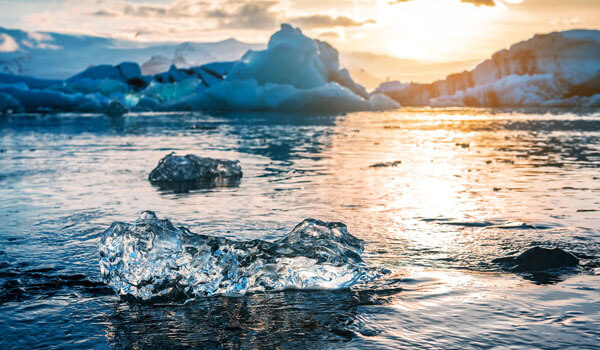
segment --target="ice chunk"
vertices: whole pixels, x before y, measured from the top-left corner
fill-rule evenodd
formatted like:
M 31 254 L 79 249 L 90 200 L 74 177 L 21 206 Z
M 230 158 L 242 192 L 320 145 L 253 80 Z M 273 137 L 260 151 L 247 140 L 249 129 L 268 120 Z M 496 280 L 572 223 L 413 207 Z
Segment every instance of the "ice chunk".
M 385 94 L 375 93 L 369 97 L 369 102 L 371 106 L 371 110 L 389 110 L 399 108 L 400 106 L 398 103 L 386 95 Z
M 86 94 L 97 92 L 108 97 L 116 93 L 126 94 L 129 90 L 127 84 L 119 80 L 111 79 L 109 78 L 98 80 L 87 78 L 76 79 L 65 84 L 63 91 L 71 93 L 79 92 Z
M 17 111 L 21 109 L 21 105 L 18 100 L 17 100 L 13 97 L 12 96 L 5 93 L 0 93 L 0 112 L 15 111 Z
M 121 75 L 125 81 L 129 81 L 129 80 L 134 78 L 139 77 L 142 75 L 140 67 L 137 63 L 131 62 L 123 62 L 116 66 L 116 68 L 120 70 Z
M 157 111 L 161 110 L 160 103 L 157 99 L 150 97 L 144 96 L 146 97 L 143 97 L 139 98 L 138 103 L 133 106 L 136 111 Z
M 188 78 L 174 83 L 160 83 L 156 81 L 152 81 L 146 89 L 141 92 L 146 96 L 154 98 L 159 101 L 164 102 L 174 100 L 176 100 L 194 93 L 199 85 L 201 85 L 201 80 L 194 78 Z
M 184 227 L 176 227 L 168 220 L 159 220 L 153 212 L 146 211 L 133 223 L 114 222 L 102 235 L 100 246 L 100 264 L 102 277 L 119 295 L 132 297 L 142 300 L 165 299 L 182 297 L 189 298 L 218 295 L 237 296 L 255 292 L 278 291 L 289 289 L 341 289 L 376 279 L 380 275 L 377 270 L 366 267 L 361 257 L 364 243 L 350 234 L 344 224 L 310 219 L 306 219 L 285 236 L 273 242 L 259 240 L 245 241 L 234 241 L 224 238 L 194 234 Z
M 189 189 L 204 187 L 213 187 L 218 185 L 225 186 L 229 186 L 236 185 L 242 176 L 242 171 L 239 161 L 235 161 L 200 157 L 190 154 L 183 156 L 179 156 L 174 153 L 171 153 L 160 160 L 157 166 L 149 175 L 149 179 L 153 184 L 157 184 L 164 188 L 173 188 L 179 192 L 184 192 Z
M 233 61 L 229 62 L 215 62 L 203 65 L 200 67 L 207 71 L 212 72 L 219 76 L 223 78 L 228 75 L 228 74 L 236 63 L 238 62 L 236 61 Z
M 104 113 L 107 115 L 112 116 L 120 116 L 128 112 L 129 111 L 127 107 L 124 104 L 117 100 L 111 100 L 104 109 Z
M 213 87 L 208 88 L 201 93 L 182 100 L 182 104 L 186 104 L 192 110 L 200 109 L 217 110 L 273 110 L 295 112 L 308 112 L 331 113 L 378 109 L 391 109 L 400 107 L 397 103 L 388 97 L 375 96 L 371 99 L 366 100 L 344 87 L 336 83 L 328 83 L 312 89 L 299 89 L 287 84 L 278 84 L 268 83 L 264 85 L 260 85 L 253 79 L 226 81 Z
M 61 92 L 49 90 L 23 90 L 9 87 L 7 88 L 0 87 L 0 92 L 10 95 L 17 100 L 25 108 L 29 110 L 43 110 L 45 109 L 61 111 L 99 111 L 103 109 L 101 103 L 97 98 L 87 96 L 80 94 L 65 94 Z
M 203 67 L 193 67 L 189 69 L 192 70 L 198 77 L 202 79 L 203 83 L 206 87 L 215 85 L 221 83 L 223 79 L 223 77 L 217 73 L 209 70 Z
M 160 83 L 173 83 L 181 81 L 191 77 L 183 71 L 178 69 L 175 65 L 171 65 L 169 71 L 162 73 L 154 75 L 154 80 Z
M 328 81 L 327 77 L 328 73 L 335 64 L 326 65 L 319 56 L 319 48 L 316 42 L 302 34 L 299 29 L 283 24 L 280 31 L 274 33 L 269 42 L 267 49 L 262 51 L 249 51 L 232 69 L 226 80 L 242 80 L 255 79 L 260 86 L 266 83 L 287 84 L 303 90 L 322 86 Z
M 40 79 L 18 75 L 6 74 L 0 73 L 0 83 L 5 84 L 12 84 L 23 83 L 27 85 L 31 89 L 44 89 L 49 88 L 53 86 L 62 85 L 62 80 L 54 80 Z
M 83 79 L 100 80 L 108 79 L 126 82 L 132 79 L 141 77 L 141 69 L 137 63 L 129 62 L 123 62 L 116 66 L 108 65 L 103 65 L 93 66 L 74 76 L 68 79 L 67 82 L 72 82 Z
M 97 66 L 92 66 L 68 79 L 66 80 L 69 82 L 83 79 L 98 80 L 107 79 L 120 80 L 122 79 L 120 71 L 114 66 L 110 65 L 99 65 Z

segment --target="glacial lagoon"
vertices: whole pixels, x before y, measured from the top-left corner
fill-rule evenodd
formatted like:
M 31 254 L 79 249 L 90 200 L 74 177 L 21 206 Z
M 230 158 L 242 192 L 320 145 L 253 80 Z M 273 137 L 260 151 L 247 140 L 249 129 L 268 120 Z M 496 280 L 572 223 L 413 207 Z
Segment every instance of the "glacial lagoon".
M 3 222 L 0 232 L 0 348 L 264 348 L 462 348 L 479 347 L 596 348 L 600 340 L 600 115 L 597 111 L 406 108 L 387 112 L 364 112 L 339 115 L 260 114 L 142 113 L 114 117 L 92 114 L 21 114 L 0 116 L 0 211 Z M 228 242 L 278 242 L 306 218 L 345 223 L 348 233 L 364 242 L 360 257 L 364 268 L 387 272 L 378 278 L 338 289 L 320 288 L 250 291 L 233 295 L 166 299 L 153 303 L 118 296 L 101 277 L 100 248 L 103 233 L 114 222 L 132 223 L 146 209 L 197 235 L 223 238 Z M 151 185 L 147 176 L 160 159 L 171 152 L 240 161 L 244 176 L 235 186 L 198 188 L 181 193 Z M 535 246 L 559 247 L 578 256 L 581 267 L 545 273 L 514 273 L 492 262 L 496 258 L 515 254 Z

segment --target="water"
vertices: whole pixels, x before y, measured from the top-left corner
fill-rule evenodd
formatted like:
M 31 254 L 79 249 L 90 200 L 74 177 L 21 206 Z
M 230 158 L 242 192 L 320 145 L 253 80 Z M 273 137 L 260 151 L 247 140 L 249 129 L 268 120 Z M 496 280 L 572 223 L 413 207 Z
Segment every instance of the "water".
M 92 115 L 0 116 L 0 286 L 0 348 L 143 348 L 147 347 L 246 348 L 396 348 L 400 347 L 457 348 L 504 346 L 556 348 L 598 348 L 600 336 L 600 113 L 587 113 L 451 109 L 406 109 L 387 113 L 355 113 L 342 116 L 157 114 L 129 115 L 119 118 Z M 114 221 L 133 222 L 144 209 L 196 233 L 239 241 L 280 239 L 306 218 L 345 222 L 349 233 L 366 242 L 361 258 L 367 267 L 392 271 L 382 281 L 342 290 L 260 292 L 234 297 L 219 296 L 147 304 L 119 298 L 101 279 L 99 246 L 102 234 Z M 200 189 L 181 194 L 150 185 L 146 177 L 160 159 L 170 152 L 240 160 L 244 175 L 238 186 Z M 581 270 L 551 277 L 507 273 L 491 262 L 494 258 L 522 251 L 534 245 L 557 246 L 581 256 Z

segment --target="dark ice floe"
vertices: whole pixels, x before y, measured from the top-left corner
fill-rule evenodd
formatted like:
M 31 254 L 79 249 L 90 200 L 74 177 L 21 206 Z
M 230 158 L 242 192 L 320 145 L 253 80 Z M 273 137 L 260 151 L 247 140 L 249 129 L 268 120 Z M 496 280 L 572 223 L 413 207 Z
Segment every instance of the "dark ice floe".
M 149 175 L 149 179 L 152 183 L 160 186 L 164 188 L 174 189 L 178 192 L 184 192 L 189 189 L 222 186 L 234 186 L 238 184 L 243 174 L 239 161 L 200 157 L 190 154 L 182 156 L 171 153 L 160 160 L 157 166 L 153 169 Z
M 114 222 L 102 235 L 100 246 L 100 259 L 101 273 L 104 281 L 120 295 L 145 300 L 160 298 L 188 298 L 217 295 L 235 296 L 253 292 L 276 291 L 288 289 L 339 289 L 374 280 L 380 275 L 376 270 L 367 267 L 361 257 L 364 242 L 349 234 L 345 225 L 340 223 L 306 219 L 285 236 L 273 242 L 259 240 L 235 241 L 225 238 L 194 234 L 184 227 L 176 227 L 167 219 L 159 220 L 152 211 L 144 211 L 134 223 Z

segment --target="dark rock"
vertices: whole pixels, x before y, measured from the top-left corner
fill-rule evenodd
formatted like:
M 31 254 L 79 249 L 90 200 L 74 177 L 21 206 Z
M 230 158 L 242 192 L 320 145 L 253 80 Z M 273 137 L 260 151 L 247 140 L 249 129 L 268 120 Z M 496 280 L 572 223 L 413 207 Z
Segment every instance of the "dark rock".
M 506 266 L 511 270 L 517 272 L 539 272 L 557 268 L 570 267 L 577 267 L 579 264 L 579 259 L 574 255 L 559 248 L 555 248 L 551 249 L 539 247 L 533 247 L 515 257 L 505 257 L 492 260 L 493 263 L 501 264 Z
M 242 176 L 242 172 L 239 161 L 235 161 L 200 157 L 190 154 L 183 156 L 179 156 L 172 153 L 160 160 L 157 166 L 149 175 L 149 179 L 153 184 L 158 185 L 165 189 L 173 189 L 177 192 L 186 192 L 191 189 L 198 188 L 207 188 L 219 186 L 234 186 L 239 184 L 239 180 Z

